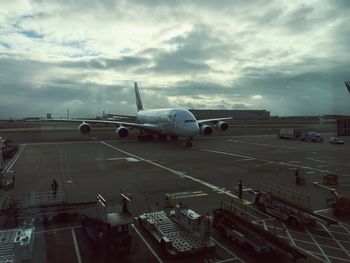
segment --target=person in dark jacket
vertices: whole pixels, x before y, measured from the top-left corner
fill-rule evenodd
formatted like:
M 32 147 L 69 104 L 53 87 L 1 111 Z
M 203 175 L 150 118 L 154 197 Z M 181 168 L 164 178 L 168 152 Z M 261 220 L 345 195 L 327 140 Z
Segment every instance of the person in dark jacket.
M 58 184 L 56 180 L 54 179 L 51 186 L 52 188 L 53 193 L 53 197 L 57 197 L 56 196 L 58 189 Z
M 239 197 L 238 195 L 239 199 L 242 199 L 243 191 L 242 181 L 240 180 L 239 179 L 238 187 L 238 191 Z

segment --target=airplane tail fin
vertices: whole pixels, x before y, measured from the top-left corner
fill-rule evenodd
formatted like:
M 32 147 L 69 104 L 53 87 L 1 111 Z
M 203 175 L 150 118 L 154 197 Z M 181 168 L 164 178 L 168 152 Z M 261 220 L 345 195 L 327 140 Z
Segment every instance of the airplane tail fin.
M 323 125 L 325 121 L 325 119 L 321 117 L 319 117 L 319 121 L 321 125 Z
M 350 81 L 345 81 L 345 84 L 350 94 Z
M 134 83 L 135 93 L 136 99 L 137 111 L 143 110 L 143 107 L 139 91 L 138 87 L 137 82 Z

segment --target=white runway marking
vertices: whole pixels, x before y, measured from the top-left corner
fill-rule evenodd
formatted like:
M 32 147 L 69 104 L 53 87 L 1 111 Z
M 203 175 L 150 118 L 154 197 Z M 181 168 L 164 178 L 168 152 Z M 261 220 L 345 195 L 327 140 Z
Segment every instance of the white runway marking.
M 20 150 L 16 155 L 16 157 L 7 169 L 5 168 L 7 172 L 9 171 L 18 159 L 19 157 L 22 153 L 24 151 L 25 145 L 23 145 Z
M 317 247 L 322 254 L 322 255 L 325 259 L 327 263 L 328 262 L 330 263 L 331 262 L 328 256 L 324 251 L 322 248 L 311 233 L 309 231 L 306 227 L 305 230 L 307 232 L 309 236 Z
M 237 143 L 246 144 L 250 144 L 260 146 L 271 147 L 275 148 L 288 149 L 296 150 L 299 148 L 295 147 L 282 146 L 269 144 L 259 143 L 249 142 L 237 140 L 226 140 L 228 141 Z
M 36 231 L 35 234 L 41 234 L 46 233 L 57 232 L 67 230 L 75 229 L 83 227 L 81 225 L 77 225 L 77 226 L 66 227 L 62 228 L 48 229 L 49 230 Z
M 71 141 L 69 142 L 46 142 L 30 143 L 26 143 L 22 145 L 34 146 L 38 146 L 53 145 L 57 145 L 74 144 L 83 144 L 100 143 L 96 141 Z
M 319 213 L 333 211 L 333 208 L 325 208 L 327 209 L 323 209 L 314 211 L 315 213 Z
M 215 191 L 221 192 L 229 196 L 235 198 L 239 198 L 235 195 L 234 195 L 227 191 L 223 191 L 222 188 L 212 184 L 200 179 L 187 175 L 181 172 L 167 167 L 163 165 L 161 165 L 150 160 L 148 160 L 133 154 L 120 149 L 103 141 L 101 141 L 101 143 L 107 146 L 125 154 L 133 157 L 163 169 L 168 171 L 180 177 L 181 178 L 186 178 L 196 182 L 209 188 L 210 188 Z
M 345 254 L 350 258 L 350 254 L 341 243 L 333 234 L 332 232 L 327 229 L 327 227 L 326 227 L 322 224 L 320 224 L 323 228 L 333 239 Z
M 75 233 L 74 228 L 71 229 L 74 245 L 75 249 L 78 262 L 78 263 L 82 263 L 82 262 L 79 249 Z
M 131 157 L 120 157 L 115 158 L 101 159 L 96 159 L 96 161 L 105 161 L 105 160 L 109 161 L 124 160 L 130 162 L 138 162 L 141 160 Z
M 180 199 L 194 197 L 204 196 L 208 195 L 208 194 L 201 191 L 195 191 L 193 192 L 185 192 L 171 193 L 167 193 L 166 196 L 171 197 L 173 199 Z
M 256 158 L 246 155 L 244 155 L 232 153 L 225 152 L 213 150 L 202 148 L 197 148 L 203 151 L 211 152 L 220 154 L 232 156 L 244 158 L 244 160 L 256 160 Z
M 236 255 L 230 250 L 216 240 L 212 237 L 210 239 L 219 246 L 233 257 L 241 262 L 246 262 L 244 261 Z
M 327 161 L 325 161 L 312 158 L 305 158 L 307 159 L 315 162 L 322 163 L 330 163 Z
M 296 245 L 294 240 L 285 224 L 282 222 L 281 222 L 285 232 L 286 232 L 287 235 L 289 239 L 293 245 Z
M 131 224 L 131 225 L 137 234 L 147 247 L 158 261 L 158 262 L 163 263 L 162 259 L 158 256 L 158 255 L 153 249 L 151 246 L 143 236 L 134 224 Z
M 252 156 L 239 154 L 214 150 L 197 148 L 198 149 L 204 151 L 211 152 L 219 154 L 232 156 L 241 157 L 245 159 L 243 160 L 252 160 L 250 159 L 257 161 L 265 162 L 265 165 L 271 165 L 269 164 L 277 165 L 288 166 L 294 168 L 298 168 L 323 173 L 337 173 L 329 170 L 319 169 L 308 166 L 307 166 L 293 162 L 294 163 L 282 161 L 275 161 L 263 158 L 256 157 Z M 345 177 L 350 177 L 350 174 L 343 174 L 340 176 Z

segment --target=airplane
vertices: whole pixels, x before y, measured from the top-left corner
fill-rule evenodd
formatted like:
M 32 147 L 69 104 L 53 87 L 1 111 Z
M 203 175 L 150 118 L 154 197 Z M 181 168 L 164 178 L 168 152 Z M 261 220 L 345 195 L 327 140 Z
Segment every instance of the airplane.
M 212 134 L 213 130 L 207 123 L 213 123 L 217 130 L 226 131 L 229 127 L 225 120 L 229 120 L 233 117 L 216 118 L 197 120 L 193 114 L 188 110 L 176 108 L 164 109 L 152 109 L 146 110 L 143 107 L 137 83 L 135 81 L 134 85 L 136 100 L 137 111 L 136 116 L 129 116 L 135 119 L 135 122 L 126 122 L 114 120 L 89 120 L 67 119 L 54 119 L 54 121 L 82 122 L 79 126 L 79 130 L 82 134 L 86 134 L 90 133 L 91 129 L 90 123 L 95 123 L 114 124 L 119 126 L 116 130 L 116 134 L 121 138 L 127 137 L 129 133 L 129 129 L 139 129 L 140 131 L 139 140 L 152 140 L 153 135 L 158 135 L 160 140 L 166 140 L 169 135 L 172 140 L 176 140 L 180 137 L 186 137 L 186 147 L 192 147 L 192 143 L 193 137 L 200 134 L 207 135 Z
M 326 124 L 333 124 L 337 122 L 337 119 L 331 118 L 332 119 L 322 117 L 318 117 L 319 121 L 321 125 Z

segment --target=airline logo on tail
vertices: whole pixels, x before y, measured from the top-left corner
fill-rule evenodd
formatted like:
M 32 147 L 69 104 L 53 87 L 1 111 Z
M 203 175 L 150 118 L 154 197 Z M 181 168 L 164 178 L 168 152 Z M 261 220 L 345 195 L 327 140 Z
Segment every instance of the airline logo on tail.
M 143 107 L 139 91 L 137 83 L 136 82 L 134 83 L 135 93 L 136 99 L 137 111 L 143 110 Z

